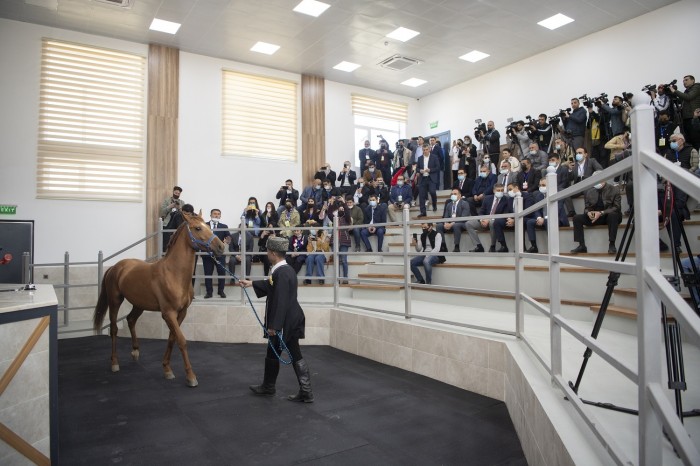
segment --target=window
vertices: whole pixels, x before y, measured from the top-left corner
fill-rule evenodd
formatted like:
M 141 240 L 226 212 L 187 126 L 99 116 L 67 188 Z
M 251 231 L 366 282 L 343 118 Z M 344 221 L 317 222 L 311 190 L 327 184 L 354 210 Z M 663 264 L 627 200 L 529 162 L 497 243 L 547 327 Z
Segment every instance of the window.
M 297 83 L 273 78 L 252 75 L 223 70 L 222 138 L 222 155 L 227 156 L 232 155 L 293 161 L 297 161 Z
M 142 201 L 145 140 L 145 102 L 146 58 L 138 55 L 52 40 L 44 39 L 42 46 L 37 174 L 37 198 L 126 201 Z
M 355 137 L 355 165 L 362 168 L 357 154 L 364 148 L 364 141 L 369 140 L 373 149 L 377 150 L 381 137 L 389 143 L 393 152 L 396 141 L 405 137 L 408 108 L 407 104 L 386 101 L 370 97 L 352 94 L 352 109 L 354 117 Z

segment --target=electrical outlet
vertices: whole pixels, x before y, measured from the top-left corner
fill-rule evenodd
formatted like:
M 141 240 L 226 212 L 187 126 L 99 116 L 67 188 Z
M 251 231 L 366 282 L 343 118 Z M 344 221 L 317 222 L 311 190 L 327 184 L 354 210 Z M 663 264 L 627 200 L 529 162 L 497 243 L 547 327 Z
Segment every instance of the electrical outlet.
M 49 279 L 49 275 L 47 274 L 43 274 L 43 279 L 45 280 Z

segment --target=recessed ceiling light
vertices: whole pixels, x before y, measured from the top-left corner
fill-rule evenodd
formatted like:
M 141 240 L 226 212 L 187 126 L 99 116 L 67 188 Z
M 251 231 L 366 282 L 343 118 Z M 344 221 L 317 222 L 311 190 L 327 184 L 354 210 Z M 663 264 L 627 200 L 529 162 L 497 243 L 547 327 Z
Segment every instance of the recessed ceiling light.
M 149 29 L 152 30 L 172 34 L 176 34 L 182 24 L 177 23 L 159 19 L 158 18 L 154 18 L 151 24 Z
M 560 13 L 539 22 L 537 24 L 552 30 L 556 29 L 562 26 L 570 23 L 574 21 L 574 19 Z
M 361 65 L 345 61 L 343 61 L 333 67 L 333 69 L 337 69 L 338 70 L 347 72 L 351 72 L 355 70 L 361 66 Z
M 269 55 L 274 54 L 280 47 L 280 46 L 273 44 L 268 43 L 259 41 L 249 50 Z
M 427 81 L 421 79 L 415 78 L 411 78 L 407 80 L 400 84 L 412 87 L 417 87 L 422 85 L 426 83 Z
M 302 0 L 293 10 L 293 11 L 312 16 L 317 17 L 323 13 L 330 5 L 325 3 L 314 0 Z
M 385 36 L 390 38 L 405 42 L 420 34 L 419 32 L 409 29 L 402 27 L 400 27 Z
M 489 54 L 475 50 L 472 51 L 459 57 L 460 59 L 474 63 L 490 56 Z

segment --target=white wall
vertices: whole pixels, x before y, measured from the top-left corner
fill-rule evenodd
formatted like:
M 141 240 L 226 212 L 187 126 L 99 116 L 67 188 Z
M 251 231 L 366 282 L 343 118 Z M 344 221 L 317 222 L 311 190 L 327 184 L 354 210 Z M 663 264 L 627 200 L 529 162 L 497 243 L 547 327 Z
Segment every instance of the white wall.
M 555 110 L 570 107 L 570 99 L 586 93 L 590 96 L 606 92 L 612 97 L 626 91 L 639 96 L 643 94 L 640 90 L 644 85 L 652 83 L 665 83 L 677 78 L 682 89 L 682 75 L 691 74 L 700 79 L 697 50 L 695 50 L 700 4 L 697 0 L 684 0 L 551 50 L 421 99 L 419 114 L 409 122 L 409 134 L 430 134 L 429 121 L 439 120 L 439 126 L 433 133 L 451 130 L 454 138 L 473 134 L 474 119 L 493 120 L 502 137 L 501 142 L 505 142 L 504 130 L 507 118 L 523 119 L 528 114 L 534 117 L 541 112 L 551 116 Z
M 62 261 L 65 251 L 70 252 L 72 261 L 96 261 L 99 249 L 108 255 L 145 236 L 144 203 L 77 201 L 37 199 L 35 179 L 38 125 L 41 40 L 45 37 L 122 50 L 146 56 L 148 46 L 118 40 L 36 25 L 0 19 L 0 185 L 0 204 L 17 204 L 17 215 L 2 215 L 2 219 L 35 220 L 35 262 L 44 263 Z M 136 257 L 145 255 L 145 247 L 139 247 L 131 254 Z

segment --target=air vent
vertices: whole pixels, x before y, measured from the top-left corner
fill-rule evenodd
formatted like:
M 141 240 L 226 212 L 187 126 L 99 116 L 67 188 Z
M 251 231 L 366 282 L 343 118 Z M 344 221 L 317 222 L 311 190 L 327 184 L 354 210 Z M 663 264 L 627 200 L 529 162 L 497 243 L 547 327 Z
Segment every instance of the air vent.
M 402 71 L 414 65 L 421 63 L 421 60 L 413 58 L 402 56 L 397 54 L 390 57 L 386 59 L 379 63 L 380 66 L 397 71 Z
M 136 0 L 92 0 L 95 2 L 113 6 L 125 9 L 130 9 L 132 8 L 135 1 Z

